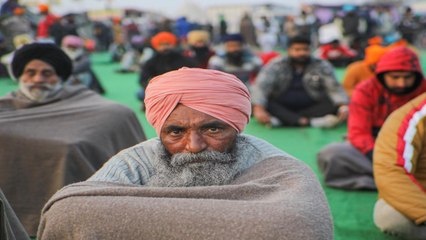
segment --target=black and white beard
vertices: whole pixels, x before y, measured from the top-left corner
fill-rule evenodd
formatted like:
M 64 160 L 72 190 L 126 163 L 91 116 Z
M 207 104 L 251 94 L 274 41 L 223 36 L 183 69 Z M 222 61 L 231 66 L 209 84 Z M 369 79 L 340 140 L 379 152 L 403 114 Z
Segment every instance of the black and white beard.
M 156 172 L 149 180 L 146 185 L 150 187 L 182 187 L 201 186 L 224 185 L 229 184 L 241 172 L 241 166 L 238 162 L 238 156 L 240 151 L 241 151 L 238 143 L 245 140 L 237 138 L 234 147 L 228 152 L 223 153 L 215 151 L 206 151 L 194 154 L 190 153 L 179 153 L 172 156 L 167 152 L 163 145 L 161 145 L 160 154 L 159 154 L 155 164 Z

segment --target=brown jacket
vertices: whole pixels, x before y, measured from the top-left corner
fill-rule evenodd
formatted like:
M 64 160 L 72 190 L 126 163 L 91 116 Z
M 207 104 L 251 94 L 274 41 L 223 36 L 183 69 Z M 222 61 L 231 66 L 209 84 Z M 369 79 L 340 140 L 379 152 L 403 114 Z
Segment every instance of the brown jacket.
M 391 114 L 388 118 L 383 126 L 377 139 L 374 151 L 374 173 L 375 179 L 379 193 L 379 198 L 383 199 L 404 215 L 418 224 L 426 222 L 426 93 L 423 94 L 412 100 Z

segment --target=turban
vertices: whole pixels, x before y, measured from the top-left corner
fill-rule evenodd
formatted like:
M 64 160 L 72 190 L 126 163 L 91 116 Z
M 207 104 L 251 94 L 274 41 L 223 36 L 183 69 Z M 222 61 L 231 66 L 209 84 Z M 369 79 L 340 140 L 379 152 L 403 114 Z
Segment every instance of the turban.
M 376 37 L 369 38 L 368 41 L 368 45 L 381 45 L 383 41 L 382 37 L 378 36 L 374 36 Z
M 233 75 L 216 70 L 212 70 L 196 68 L 184 68 L 178 70 L 172 71 L 156 77 L 150 81 L 146 90 L 145 104 L 146 108 L 146 116 L 148 121 L 155 129 L 159 137 L 163 125 L 168 117 L 178 104 L 181 104 L 214 117 L 228 124 L 238 132 L 242 132 L 249 120 L 251 111 L 250 95 L 245 85 L 238 78 Z
M 175 35 L 169 32 L 161 32 L 152 37 L 151 42 L 152 47 L 155 49 L 157 49 L 161 43 L 168 43 L 172 45 L 176 45 L 177 43 L 177 39 Z
M 43 13 L 50 11 L 49 10 L 49 6 L 45 4 L 39 4 L 38 7 L 39 11 Z
M 244 41 L 244 39 L 242 35 L 238 33 L 233 33 L 235 34 L 228 34 L 223 37 L 222 41 L 225 42 L 231 41 L 235 41 L 243 43 Z
M 21 76 L 24 70 L 26 65 L 31 61 L 36 59 L 45 62 L 53 67 L 58 75 L 65 81 L 69 77 L 72 72 L 73 65 L 71 60 L 60 48 L 55 45 L 51 43 L 30 43 L 32 44 L 27 44 L 16 50 L 11 64 L 13 76 L 17 79 Z
M 18 7 L 14 9 L 13 12 L 15 15 L 23 15 L 25 13 L 25 9 L 21 7 Z
M 209 42 L 209 34 L 207 31 L 201 30 L 192 30 L 194 31 L 190 31 L 187 36 L 187 40 L 190 45 L 192 45 L 198 42 L 202 42 L 207 43 Z
M 62 47 L 69 47 L 82 48 L 84 45 L 84 40 L 81 38 L 77 36 L 72 35 L 68 35 L 62 39 Z
M 365 56 L 364 60 L 365 64 L 369 65 L 376 64 L 382 56 L 386 53 L 388 49 L 379 45 L 371 45 L 365 49 Z

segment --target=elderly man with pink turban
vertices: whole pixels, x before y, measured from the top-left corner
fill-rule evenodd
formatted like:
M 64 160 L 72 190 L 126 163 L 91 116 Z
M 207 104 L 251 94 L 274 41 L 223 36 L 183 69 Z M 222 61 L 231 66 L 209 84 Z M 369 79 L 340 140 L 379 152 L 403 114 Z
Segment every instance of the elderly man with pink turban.
M 57 193 L 44 208 L 40 225 L 38 239 L 70 239 L 72 235 L 80 238 L 113 239 L 321 239 L 332 239 L 332 221 L 327 203 L 319 183 L 313 173 L 305 164 L 261 139 L 242 133 L 250 118 L 251 109 L 250 95 L 244 83 L 233 75 L 219 71 L 196 68 L 182 68 L 153 78 L 147 87 L 145 101 L 147 118 L 159 136 L 122 151 L 110 159 L 101 169 L 85 182 L 68 186 Z

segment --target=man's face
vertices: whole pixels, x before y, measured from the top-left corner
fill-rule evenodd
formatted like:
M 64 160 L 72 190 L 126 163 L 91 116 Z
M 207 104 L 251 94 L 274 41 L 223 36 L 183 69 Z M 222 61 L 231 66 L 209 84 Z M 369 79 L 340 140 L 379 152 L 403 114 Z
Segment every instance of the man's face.
M 169 51 L 174 49 L 174 45 L 168 42 L 161 42 L 156 48 L 155 50 L 160 53 L 168 52 Z
M 206 47 L 208 45 L 207 42 L 206 42 L 203 40 L 199 40 L 195 42 L 192 44 L 193 47 L 198 48 Z
M 235 130 L 227 124 L 217 119 L 205 114 L 182 105 L 178 105 L 167 120 L 160 134 L 162 145 L 158 152 L 157 162 L 155 165 L 156 172 L 147 183 L 147 186 L 162 187 L 179 187 L 221 185 L 227 184 L 232 181 L 239 171 L 239 167 L 237 157 L 239 154 L 239 146 L 245 144 L 237 144 L 241 139 L 237 138 L 237 134 Z
M 224 43 L 224 46 L 225 50 L 227 53 L 238 52 L 242 51 L 242 47 L 243 47 L 241 42 L 239 41 L 228 41 Z
M 19 80 L 20 85 L 20 89 L 26 96 L 32 100 L 39 101 L 44 99 L 49 96 L 53 92 L 58 90 L 58 86 L 60 86 L 61 81 L 54 68 L 50 65 L 40 60 L 32 60 L 26 65 L 22 74 Z
M 386 72 L 383 76 L 385 85 L 392 93 L 399 94 L 403 94 L 415 84 L 416 76 L 414 72 L 404 71 L 392 71 L 390 72 Z
M 308 44 L 302 43 L 293 43 L 288 49 L 288 56 L 292 62 L 301 64 L 305 64 L 310 58 L 311 53 L 310 52 L 310 47 Z
M 165 122 L 161 131 L 160 136 L 162 142 L 168 152 L 172 155 L 179 153 L 199 153 L 207 150 L 208 151 L 229 152 L 233 147 L 237 134 L 236 130 L 224 122 L 206 114 L 190 108 L 183 105 L 179 104 L 173 111 Z

